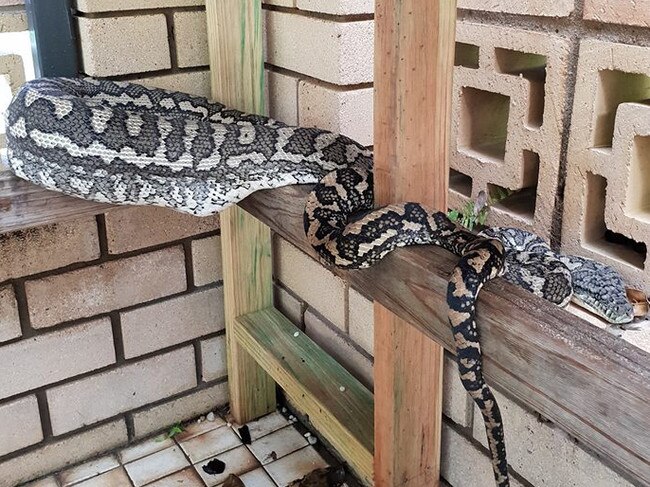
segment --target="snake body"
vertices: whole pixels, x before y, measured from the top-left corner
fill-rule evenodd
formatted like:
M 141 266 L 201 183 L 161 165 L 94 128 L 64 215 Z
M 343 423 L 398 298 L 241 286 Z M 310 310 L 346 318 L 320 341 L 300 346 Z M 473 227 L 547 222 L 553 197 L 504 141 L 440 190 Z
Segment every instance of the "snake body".
M 314 128 L 291 127 L 270 118 L 242 113 L 199 97 L 107 80 L 54 78 L 31 81 L 20 89 L 6 114 L 9 164 L 18 176 L 49 189 L 100 202 L 163 206 L 200 216 L 216 213 L 258 190 L 294 184 L 318 183 L 309 195 L 304 211 L 304 227 L 308 240 L 323 260 L 333 265 L 353 269 L 370 266 L 398 247 L 427 244 L 440 246 L 460 257 L 449 282 L 447 301 L 462 383 L 479 407 L 484 419 L 498 487 L 509 485 L 502 421 L 496 401 L 483 378 L 479 332 L 476 322 L 476 301 L 483 284 L 500 276 L 562 307 L 579 293 L 579 299 L 609 319 L 627 319 L 629 311 L 620 300 L 621 281 L 614 271 L 605 275 L 611 282 L 605 293 L 592 292 L 595 284 L 602 289 L 599 264 L 556 255 L 540 237 L 515 229 L 491 229 L 478 236 L 463 230 L 440 212 L 434 212 L 417 203 L 405 203 L 374 209 L 371 152 L 349 138 Z

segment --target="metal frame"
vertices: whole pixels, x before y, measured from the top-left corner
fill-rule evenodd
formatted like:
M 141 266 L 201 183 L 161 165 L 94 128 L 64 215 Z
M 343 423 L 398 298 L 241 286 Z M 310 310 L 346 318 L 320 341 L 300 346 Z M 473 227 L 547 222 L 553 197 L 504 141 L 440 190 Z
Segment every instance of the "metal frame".
M 66 76 L 71 77 L 77 76 L 79 72 L 79 65 L 76 38 L 76 30 L 73 23 L 73 14 L 70 0 L 26 0 L 26 7 L 29 23 L 36 77 Z

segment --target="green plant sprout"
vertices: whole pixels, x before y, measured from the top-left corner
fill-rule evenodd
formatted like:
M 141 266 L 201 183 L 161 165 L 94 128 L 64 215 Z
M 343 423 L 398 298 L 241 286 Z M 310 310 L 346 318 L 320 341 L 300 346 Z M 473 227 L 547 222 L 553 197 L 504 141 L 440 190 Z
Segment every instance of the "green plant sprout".
M 447 215 L 450 220 L 466 228 L 472 232 L 477 225 L 485 225 L 489 213 L 490 207 L 502 201 L 513 194 L 515 192 L 506 188 L 496 187 L 491 192 L 489 198 L 485 191 L 481 191 L 475 201 L 468 201 L 462 209 L 458 210 L 450 210 Z
M 184 431 L 184 429 L 180 422 L 176 423 L 170 427 L 168 431 L 157 440 L 159 441 L 165 441 L 165 440 L 173 438 Z

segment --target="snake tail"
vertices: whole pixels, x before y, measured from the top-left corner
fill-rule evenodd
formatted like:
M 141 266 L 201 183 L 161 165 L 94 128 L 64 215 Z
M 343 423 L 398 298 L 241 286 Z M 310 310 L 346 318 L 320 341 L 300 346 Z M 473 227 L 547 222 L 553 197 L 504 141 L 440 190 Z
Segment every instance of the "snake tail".
M 448 287 L 447 298 L 449 309 L 449 321 L 452 327 L 457 353 L 457 360 L 461 381 L 464 387 L 478 406 L 483 416 L 491 455 L 495 479 L 497 487 L 506 487 L 510 486 L 502 417 L 496 399 L 483 378 L 483 364 L 479 332 L 476 322 L 476 302 L 480 291 L 486 282 L 504 274 L 505 251 L 502 243 L 497 239 L 481 238 L 470 243 L 465 247 L 462 257 L 453 272 Z

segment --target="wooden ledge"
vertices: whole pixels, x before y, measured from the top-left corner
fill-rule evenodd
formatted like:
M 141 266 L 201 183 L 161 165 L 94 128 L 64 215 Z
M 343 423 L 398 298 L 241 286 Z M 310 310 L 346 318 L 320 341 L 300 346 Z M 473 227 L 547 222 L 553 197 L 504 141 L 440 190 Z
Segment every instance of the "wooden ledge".
M 100 214 L 114 206 L 84 200 L 68 196 L 61 193 L 46 190 L 16 177 L 8 171 L 4 170 L 0 162 L 0 234 L 63 221 L 72 219 L 87 215 Z
M 643 351 L 570 313 L 502 280 L 497 280 L 489 284 L 482 293 L 478 307 L 478 319 L 485 358 L 485 373 L 490 382 L 548 418 L 596 452 L 637 483 L 650 485 L 650 354 Z M 457 258 L 444 250 L 434 247 L 413 247 L 395 252 L 373 268 L 357 271 L 331 270 L 407 321 L 453 352 L 453 340 L 446 316 L 446 296 L 447 280 Z M 241 206 L 297 247 L 315 258 L 315 254 L 305 240 L 302 223 L 302 211 L 309 187 L 294 186 L 270 191 L 260 191 L 245 200 Z
M 478 315 L 485 358 L 485 373 L 490 382 L 548 418 L 606 459 L 636 483 L 650 486 L 650 355 L 577 317 L 499 279 L 489 284 L 481 295 Z M 446 319 L 445 299 L 448 276 L 456 260 L 454 256 L 437 247 L 417 247 L 397 251 L 373 268 L 361 271 L 332 270 L 398 315 L 404 318 L 452 352 L 453 341 Z M 89 202 L 48 191 L 0 171 L 0 233 L 51 223 L 88 214 L 101 213 L 112 206 Z M 268 191 L 260 191 L 245 200 L 241 206 L 269 226 L 280 235 L 311 256 L 316 256 L 303 237 L 302 212 L 309 186 L 294 186 Z

